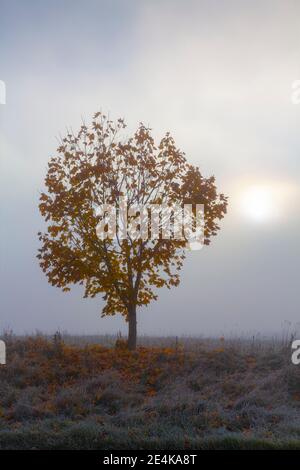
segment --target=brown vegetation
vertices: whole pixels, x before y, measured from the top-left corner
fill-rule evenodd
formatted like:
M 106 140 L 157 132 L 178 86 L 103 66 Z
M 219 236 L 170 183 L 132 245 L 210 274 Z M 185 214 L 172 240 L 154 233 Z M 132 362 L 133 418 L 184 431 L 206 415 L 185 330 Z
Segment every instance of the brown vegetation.
M 122 338 L 118 340 L 115 348 L 107 348 L 98 344 L 76 346 L 68 344 L 58 335 L 51 339 L 40 336 L 24 338 L 7 337 L 7 365 L 0 368 L 0 448 L 135 448 L 158 449 L 191 448 L 241 448 L 296 447 L 300 432 L 300 369 L 292 365 L 287 350 L 277 346 L 258 348 L 251 346 L 243 348 L 222 341 L 210 342 L 198 341 L 197 346 L 188 351 L 183 350 L 182 343 L 174 342 L 174 347 L 139 347 L 137 351 L 131 352 L 125 347 Z

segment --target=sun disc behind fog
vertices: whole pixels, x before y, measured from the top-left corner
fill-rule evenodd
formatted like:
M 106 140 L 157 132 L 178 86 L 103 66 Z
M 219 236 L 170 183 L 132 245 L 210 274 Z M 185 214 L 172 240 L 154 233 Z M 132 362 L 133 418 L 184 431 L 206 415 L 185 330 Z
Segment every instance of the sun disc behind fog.
M 278 191 L 271 186 L 259 185 L 253 185 L 246 188 L 242 191 L 241 196 L 241 201 L 240 208 L 242 212 L 247 218 L 252 220 L 256 222 L 267 222 L 279 216 L 280 209 L 279 211 Z
M 292 200 L 295 195 L 295 188 L 293 185 L 286 182 L 276 182 L 253 184 L 241 186 L 238 192 L 237 199 L 239 207 L 239 212 L 250 221 L 262 224 L 262 223 L 266 224 L 281 219 L 290 212 Z

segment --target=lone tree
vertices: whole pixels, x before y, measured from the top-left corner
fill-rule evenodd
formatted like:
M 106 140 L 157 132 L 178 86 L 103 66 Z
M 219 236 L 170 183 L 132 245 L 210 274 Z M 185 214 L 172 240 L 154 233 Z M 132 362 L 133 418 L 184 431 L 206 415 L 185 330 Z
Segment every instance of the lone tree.
M 180 151 L 168 132 L 156 146 L 149 128 L 141 123 L 132 137 L 124 139 L 122 131 L 126 126 L 122 118 L 114 122 L 101 113 L 96 113 L 90 127 L 82 125 L 77 135 L 70 133 L 62 140 L 56 155 L 50 159 L 45 180 L 47 191 L 41 194 L 39 209 L 47 224 L 47 230 L 43 233 L 39 232 L 39 239 L 42 243 L 38 256 L 41 268 L 46 273 L 49 283 L 69 292 L 71 283 L 84 285 L 84 297 L 94 297 L 101 292 L 105 304 L 101 316 L 120 314 L 124 316 L 129 325 L 128 348 L 133 351 L 136 347 L 137 329 L 136 311 L 138 306 L 144 306 L 157 299 L 157 289 L 165 286 L 169 288 L 179 284 L 179 272 L 182 266 L 188 244 L 187 239 L 144 238 L 99 237 L 97 230 L 102 215 L 97 214 L 97 208 L 107 204 L 117 204 L 120 197 L 126 197 L 128 212 L 138 204 L 204 204 L 205 214 L 203 243 L 207 245 L 219 229 L 218 221 L 226 214 L 227 198 L 222 194 L 217 194 L 214 177 L 204 178 L 198 168 L 187 163 L 184 153 Z M 142 214 L 136 212 L 133 219 Z

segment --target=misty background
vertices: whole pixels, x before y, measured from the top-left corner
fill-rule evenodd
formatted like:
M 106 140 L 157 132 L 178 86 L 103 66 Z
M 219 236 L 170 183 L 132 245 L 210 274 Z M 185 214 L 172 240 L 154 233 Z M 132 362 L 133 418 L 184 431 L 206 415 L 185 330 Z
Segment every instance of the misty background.
M 1 264 L 0 280 L 1 292 L 0 329 L 8 327 L 19 333 L 41 330 L 48 333 L 59 329 L 74 333 L 114 333 L 128 330 L 121 316 L 101 318 L 102 297 L 90 300 L 82 299 L 82 290 L 77 288 L 66 294 L 49 285 L 36 260 L 38 245 L 37 232 L 45 227 L 37 207 L 49 159 L 58 145 L 57 137 L 66 133 L 67 127 L 77 130 L 83 118 L 88 123 L 93 113 L 101 109 L 112 118 L 124 117 L 130 134 L 141 120 L 152 128 L 157 139 L 169 130 L 190 162 L 198 165 L 205 176 L 215 175 L 218 189 L 229 196 L 229 212 L 221 224 L 221 230 L 209 247 L 187 255 L 179 288 L 159 291 L 159 300 L 138 312 L 138 333 L 162 335 L 187 334 L 272 333 L 281 331 L 284 321 L 296 325 L 299 320 L 299 248 L 300 106 L 291 102 L 292 83 L 300 77 L 300 3 L 296 1 L 170 1 L 123 0 L 103 1 L 54 0 L 50 2 L 1 0 L 0 33 L 0 77 L 7 85 L 7 104 L 0 106 L 1 210 L 0 248 Z M 256 223 L 239 209 L 242 187 L 265 180 L 273 185 L 290 185 L 294 196 L 284 203 L 279 219 L 270 223 Z

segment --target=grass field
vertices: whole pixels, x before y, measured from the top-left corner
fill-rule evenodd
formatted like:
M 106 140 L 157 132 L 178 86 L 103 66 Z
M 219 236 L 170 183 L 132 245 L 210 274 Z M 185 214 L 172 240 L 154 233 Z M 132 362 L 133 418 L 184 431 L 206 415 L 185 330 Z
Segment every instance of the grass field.
M 7 348 L 7 364 L 0 367 L 0 449 L 244 449 L 300 449 L 300 366 L 292 366 L 289 341 L 269 340 L 243 340 L 175 338 L 141 338 L 139 350 L 132 353 L 127 351 L 122 340 L 111 337 L 75 337 L 57 334 L 53 337 L 38 335 L 27 337 L 5 336 Z

